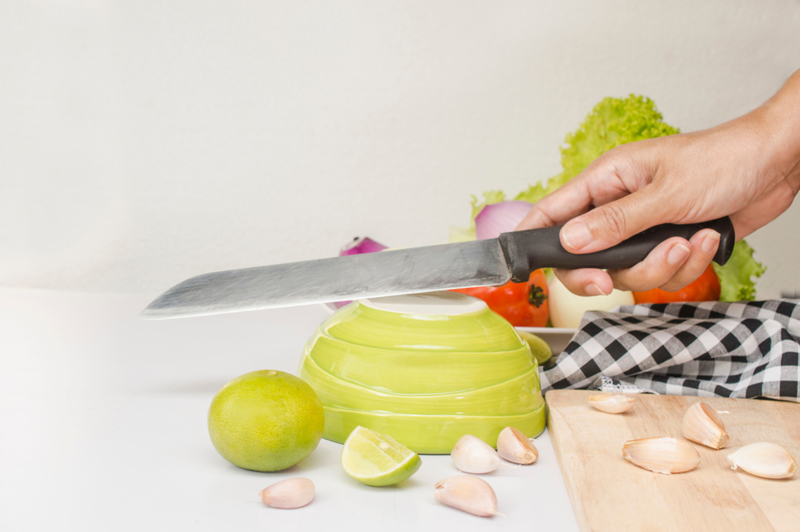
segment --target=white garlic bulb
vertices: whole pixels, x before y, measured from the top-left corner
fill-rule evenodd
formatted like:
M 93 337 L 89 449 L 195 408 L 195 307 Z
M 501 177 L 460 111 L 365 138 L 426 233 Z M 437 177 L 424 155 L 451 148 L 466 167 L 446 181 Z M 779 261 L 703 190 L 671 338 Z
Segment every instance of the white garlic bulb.
M 769 479 L 781 479 L 793 477 L 797 469 L 797 464 L 790 454 L 780 445 L 764 442 L 759 442 L 742 447 L 727 457 L 731 463 L 734 470 L 740 468 L 753 475 Z
M 697 467 L 700 461 L 700 457 L 696 449 L 686 442 L 667 437 L 630 440 L 623 445 L 623 457 L 635 465 L 654 472 L 665 474 L 680 473 L 689 471 Z
M 299 508 L 307 505 L 314 499 L 315 493 L 315 487 L 312 481 L 306 478 L 296 477 L 275 483 L 260 491 L 260 495 L 262 502 L 267 505 L 275 508 L 290 509 Z
M 728 442 L 730 438 L 725 430 L 723 422 L 717 414 L 715 410 L 705 403 L 699 402 L 694 404 L 689 408 L 684 416 L 682 426 L 682 431 L 685 438 L 695 442 L 717 450 L 723 448 Z
M 494 491 L 487 482 L 477 477 L 469 476 L 459 476 L 446 479 L 436 483 L 434 494 L 436 500 L 455 508 L 477 516 L 488 517 L 495 515 L 497 511 L 497 499 Z
M 512 467 L 502 461 L 497 453 L 492 447 L 482 440 L 472 435 L 464 435 L 457 442 L 451 453 L 451 457 L 456 467 L 461 471 L 467 473 L 480 474 L 493 472 L 501 465 Z
M 499 456 L 510 462 L 518 464 L 527 465 L 533 464 L 538 459 L 538 451 L 532 442 L 519 430 L 513 427 L 506 427 L 500 432 L 497 442 L 497 449 Z
M 590 396 L 589 401 L 591 406 L 603 412 L 615 414 L 626 412 L 635 404 L 635 397 L 628 395 L 616 394 L 612 395 L 606 394 L 598 394 Z

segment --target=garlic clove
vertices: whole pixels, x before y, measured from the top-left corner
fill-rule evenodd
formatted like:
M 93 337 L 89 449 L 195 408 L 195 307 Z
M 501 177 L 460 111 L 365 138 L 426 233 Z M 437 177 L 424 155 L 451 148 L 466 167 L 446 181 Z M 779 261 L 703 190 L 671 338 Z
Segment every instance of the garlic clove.
M 468 476 L 455 476 L 436 483 L 434 494 L 437 501 L 455 508 L 477 516 L 489 517 L 497 514 L 497 499 L 494 491 L 488 483 L 478 477 Z
M 740 468 L 753 475 L 769 479 L 782 479 L 792 477 L 797 469 L 797 464 L 790 454 L 780 445 L 764 442 L 746 445 L 727 457 L 732 465 L 733 470 Z
M 315 493 L 315 487 L 312 481 L 306 478 L 296 477 L 275 483 L 260 491 L 260 496 L 263 503 L 269 506 L 277 508 L 288 509 L 299 508 L 307 505 L 314 499 Z
M 497 442 L 497 451 L 501 458 L 513 463 L 527 465 L 533 464 L 538 459 L 538 451 L 532 442 L 520 431 L 513 427 L 506 427 L 500 432 Z
M 599 410 L 608 413 L 616 414 L 626 412 L 633 406 L 635 399 L 633 396 L 618 394 L 613 395 L 603 394 L 591 395 L 589 399 L 589 404 Z
M 697 402 L 690 407 L 685 414 L 683 419 L 682 430 L 684 437 L 695 442 L 717 450 L 723 448 L 729 441 L 729 436 L 725 430 L 723 422 L 714 409 L 705 403 Z
M 509 467 L 515 467 L 505 463 L 500 458 L 498 454 L 492 447 L 482 440 L 472 435 L 464 435 L 457 442 L 454 448 L 451 452 L 451 457 L 456 467 L 461 471 L 466 473 L 479 474 L 489 473 L 494 471 L 501 465 Z
M 701 458 L 696 449 L 686 442 L 667 437 L 630 440 L 623 445 L 623 457 L 635 465 L 654 472 L 666 474 L 687 472 L 697 467 Z

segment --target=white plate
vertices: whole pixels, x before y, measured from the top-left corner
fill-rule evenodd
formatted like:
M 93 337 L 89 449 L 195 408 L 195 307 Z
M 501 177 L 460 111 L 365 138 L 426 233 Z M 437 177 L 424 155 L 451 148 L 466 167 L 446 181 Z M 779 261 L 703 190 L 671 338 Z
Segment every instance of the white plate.
M 519 331 L 531 333 L 541 338 L 551 346 L 555 357 L 561 353 L 567 346 L 578 329 L 568 328 L 536 327 L 515 327 Z

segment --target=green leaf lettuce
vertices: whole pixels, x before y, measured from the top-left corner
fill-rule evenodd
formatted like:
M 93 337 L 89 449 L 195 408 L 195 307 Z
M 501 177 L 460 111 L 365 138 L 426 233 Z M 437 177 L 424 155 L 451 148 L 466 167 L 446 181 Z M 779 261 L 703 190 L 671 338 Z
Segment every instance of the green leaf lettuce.
M 567 135 L 561 154 L 562 172 L 545 182 L 532 185 L 517 195 L 514 199 L 535 203 L 582 172 L 590 163 L 607 151 L 622 144 L 680 133 L 679 129 L 665 123 L 662 116 L 651 99 L 636 95 L 630 95 L 626 98 L 606 98 L 596 105 L 576 131 Z M 755 296 L 755 284 L 753 280 L 762 274 L 766 269 L 752 258 L 753 250 L 746 242 L 741 241 L 736 244 L 731 260 L 724 266 L 714 265 L 721 282 L 721 301 L 753 300 Z M 470 228 L 450 228 L 450 241 L 474 240 L 475 236 L 475 218 L 484 206 L 504 201 L 506 197 L 502 191 L 491 191 L 483 194 L 483 202 L 472 196 L 472 214 Z

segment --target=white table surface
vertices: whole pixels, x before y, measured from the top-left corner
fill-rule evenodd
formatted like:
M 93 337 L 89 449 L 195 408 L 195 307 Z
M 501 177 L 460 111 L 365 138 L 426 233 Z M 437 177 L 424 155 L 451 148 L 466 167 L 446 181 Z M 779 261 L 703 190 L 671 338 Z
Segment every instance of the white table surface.
M 295 373 L 305 341 L 328 314 L 323 307 L 303 307 L 165 321 L 142 321 L 137 315 L 152 297 L 0 288 L 0 531 L 47 530 L 114 531 L 137 530 L 281 530 L 493 530 L 497 529 L 570 531 L 579 529 L 547 432 L 538 438 L 539 461 L 531 466 L 499 470 L 483 477 L 495 488 L 502 516 L 481 519 L 442 505 L 433 498 L 433 485 L 439 480 L 459 474 L 448 456 L 422 456 L 422 468 L 408 481 L 391 488 L 370 488 L 350 479 L 339 464 L 341 445 L 323 440 L 308 459 L 281 473 L 257 473 L 236 468 L 217 454 L 209 441 L 205 416 L 214 393 L 230 379 L 256 369 L 274 369 Z M 306 476 L 316 484 L 316 501 L 301 510 L 278 510 L 263 506 L 257 492 L 271 483 L 295 476 Z

